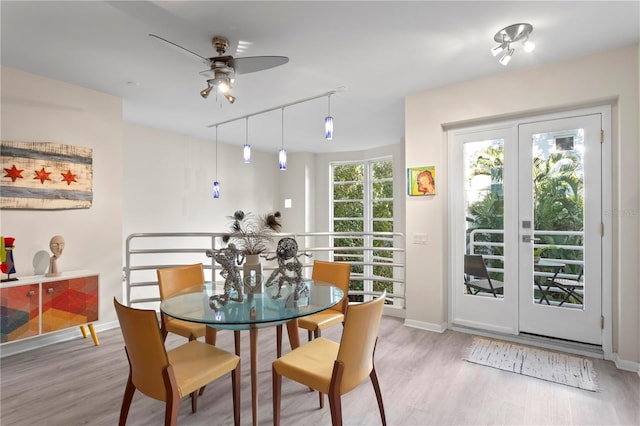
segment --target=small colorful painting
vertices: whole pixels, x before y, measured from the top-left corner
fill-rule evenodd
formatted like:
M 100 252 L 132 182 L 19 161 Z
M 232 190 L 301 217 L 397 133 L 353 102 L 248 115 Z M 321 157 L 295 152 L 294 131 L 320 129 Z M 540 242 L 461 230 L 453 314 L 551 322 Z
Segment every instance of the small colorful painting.
M 408 168 L 408 195 L 413 196 L 432 195 L 436 195 L 436 177 L 435 166 L 422 166 L 420 167 L 416 167 Z

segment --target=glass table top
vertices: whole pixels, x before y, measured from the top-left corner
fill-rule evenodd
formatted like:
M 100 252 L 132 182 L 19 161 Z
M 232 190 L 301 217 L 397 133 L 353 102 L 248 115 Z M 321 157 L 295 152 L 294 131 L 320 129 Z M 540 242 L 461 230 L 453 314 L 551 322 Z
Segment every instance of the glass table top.
M 343 291 L 339 288 L 328 283 L 305 279 L 299 285 L 299 296 L 296 301 L 294 286 L 283 285 L 278 296 L 278 285 L 265 288 L 264 292 L 258 293 L 243 293 L 243 301 L 236 301 L 238 292 L 232 291 L 229 299 L 225 304 L 214 298 L 224 294 L 222 284 L 214 285 L 210 282 L 187 289 L 162 301 L 159 309 L 168 316 L 191 322 L 205 323 L 215 328 L 240 330 L 281 324 L 290 320 L 315 313 L 326 309 L 339 303 L 343 296 Z

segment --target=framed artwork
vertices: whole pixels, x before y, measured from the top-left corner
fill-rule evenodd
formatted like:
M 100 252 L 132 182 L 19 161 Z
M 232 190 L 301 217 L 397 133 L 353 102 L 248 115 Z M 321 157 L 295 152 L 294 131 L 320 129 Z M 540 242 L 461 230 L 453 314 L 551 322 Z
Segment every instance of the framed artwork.
M 435 166 L 422 166 L 418 167 L 407 168 L 408 174 L 408 195 L 411 196 L 436 195 L 436 175 Z
M 4 173 L 0 175 L 0 209 L 28 209 L 43 210 L 66 209 L 85 209 L 91 207 L 93 198 L 92 183 L 93 178 L 92 161 L 92 149 L 83 147 L 47 142 L 26 142 L 0 141 L 0 151 L 1 169 Z

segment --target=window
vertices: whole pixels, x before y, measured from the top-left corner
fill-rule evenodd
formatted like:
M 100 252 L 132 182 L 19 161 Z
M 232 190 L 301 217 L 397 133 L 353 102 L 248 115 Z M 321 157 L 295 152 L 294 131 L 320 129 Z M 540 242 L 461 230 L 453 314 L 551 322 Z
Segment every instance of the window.
M 352 302 L 370 299 L 363 294 L 374 292 L 382 292 L 385 288 L 389 294 L 393 293 L 393 267 L 384 265 L 393 263 L 393 236 L 381 234 L 394 231 L 393 204 L 393 170 L 391 158 L 384 158 L 359 162 L 332 163 L 332 188 L 331 192 L 332 206 L 332 231 L 339 234 L 334 236 L 332 243 L 334 250 L 334 260 L 350 262 L 352 266 L 352 278 L 349 289 L 357 294 L 351 297 Z

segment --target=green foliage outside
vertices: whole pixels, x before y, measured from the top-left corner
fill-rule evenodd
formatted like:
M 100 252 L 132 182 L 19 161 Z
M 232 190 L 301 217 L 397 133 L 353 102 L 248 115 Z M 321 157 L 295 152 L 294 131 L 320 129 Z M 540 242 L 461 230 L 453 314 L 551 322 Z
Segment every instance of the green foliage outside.
M 368 167 L 363 163 L 345 164 L 335 165 L 333 169 L 333 206 L 334 232 L 393 232 L 393 177 L 391 161 L 370 162 Z M 362 249 L 366 241 L 360 237 L 335 237 L 334 242 L 334 260 L 339 261 L 364 262 L 366 253 Z M 384 248 L 392 247 L 393 243 L 390 239 L 375 238 L 371 243 L 376 249 L 370 254 L 378 262 L 393 262 L 393 252 Z M 375 277 L 393 278 L 393 267 L 378 265 L 372 269 Z M 389 294 L 393 293 L 393 283 L 373 280 L 373 291 L 377 292 L 386 289 Z M 363 281 L 352 280 L 350 284 L 350 290 L 363 290 Z M 352 274 L 362 274 L 364 270 L 363 265 L 352 265 Z M 366 191 L 370 191 L 371 205 L 365 205 Z M 351 296 L 350 301 L 363 301 L 363 296 Z M 369 170 L 369 176 L 370 188 L 365 188 L 367 170 Z M 368 216 L 373 220 L 368 224 L 363 220 Z
M 536 230 L 572 231 L 582 231 L 584 214 L 583 181 L 580 167 L 582 160 L 574 150 L 550 154 L 547 158 L 535 157 L 533 161 L 534 222 Z M 504 209 L 503 186 L 504 152 L 501 148 L 490 147 L 479 152 L 476 158 L 472 161 L 469 179 L 481 175 L 490 176 L 491 184 L 480 200 L 469 205 L 467 212 L 467 244 L 470 244 L 470 232 L 477 229 L 504 229 Z M 540 235 L 538 244 L 582 246 L 582 236 L 558 235 Z M 547 249 L 544 253 L 544 257 L 562 259 L 582 260 L 582 251 L 572 250 L 555 247 Z M 476 237 L 474 241 L 503 242 L 503 233 L 483 234 Z M 489 245 L 475 250 L 482 254 L 503 255 L 503 247 Z M 580 265 L 568 265 L 563 272 L 579 274 Z M 488 266 L 502 268 L 502 262 L 497 260 L 487 260 Z M 495 278 L 501 280 L 501 274 L 496 274 Z

